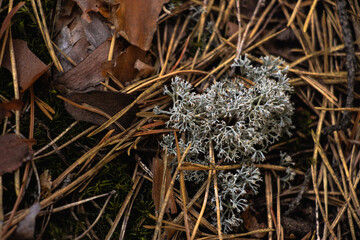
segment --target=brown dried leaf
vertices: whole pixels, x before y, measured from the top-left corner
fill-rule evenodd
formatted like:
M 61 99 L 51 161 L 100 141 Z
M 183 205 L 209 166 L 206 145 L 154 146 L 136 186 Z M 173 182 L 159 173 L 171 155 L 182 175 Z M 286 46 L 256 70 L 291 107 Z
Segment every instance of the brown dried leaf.
M 153 176 L 153 183 L 152 196 L 155 206 L 157 213 L 160 209 L 160 198 L 162 185 L 163 175 L 163 167 L 164 163 L 163 162 L 160 158 L 156 157 L 154 158 L 153 159 L 153 170 L 152 168 Z M 168 204 L 167 208 L 170 209 L 171 213 L 173 214 L 177 212 L 176 204 L 175 203 L 175 199 L 173 191 L 172 190 Z M 166 175 L 165 179 L 166 183 L 164 195 L 164 197 L 171 181 L 171 168 L 167 167 L 166 171 Z
M 21 100 L 15 99 L 13 100 L 8 102 L 2 103 L 0 103 L 0 121 L 5 117 L 10 117 L 11 115 L 11 110 L 21 110 L 23 104 Z
M 138 59 L 142 61 L 145 61 L 145 56 L 146 52 L 143 50 L 135 46 L 131 46 L 127 48 L 125 52 L 123 52 L 116 57 L 116 63 L 114 69 L 114 76 L 118 79 L 123 83 L 125 83 L 134 79 L 138 71 L 135 68 L 135 64 Z
M 88 23 L 85 19 L 81 18 L 78 11 L 74 11 L 70 17 L 66 16 L 61 16 L 57 22 L 58 23 L 56 27 L 58 33 L 54 41 L 59 48 L 72 60 L 77 64 L 81 63 L 88 56 L 97 48 L 109 38 L 111 37 L 111 34 L 109 28 L 100 17 L 98 13 L 89 13 L 92 19 L 92 23 Z M 75 66 L 59 52 L 56 53 L 63 67 L 65 73 Z
M 33 153 L 29 146 L 29 142 L 19 137 L 15 134 L 6 134 L 0 136 L 0 176 L 4 175 L 3 174 L 12 172 L 20 167 L 23 163 L 23 162 L 31 160 Z
M 83 20 L 84 19 L 89 23 L 92 21 L 88 13 L 92 11 L 97 12 L 99 11 L 99 7 L 100 5 L 97 0 L 74 0 L 81 9 L 83 13 L 82 16 Z
M 75 103 L 87 107 L 92 107 L 103 112 L 109 116 L 113 116 L 131 103 L 133 102 L 134 98 L 130 95 L 122 93 L 116 92 L 94 91 L 90 91 L 85 93 L 72 93 L 66 96 L 66 98 Z M 77 120 L 89 122 L 95 124 L 100 125 L 107 121 L 108 118 L 100 114 L 76 107 L 65 101 L 65 107 L 69 114 Z M 129 127 L 135 117 L 137 112 L 139 111 L 136 105 L 131 109 L 116 122 L 125 128 Z M 112 127 L 117 129 L 116 126 Z
M 59 84 L 65 86 L 67 89 L 81 91 L 94 86 L 98 85 L 103 79 L 101 72 L 101 64 L 107 61 L 108 51 L 109 53 L 110 43 L 106 41 L 102 44 L 78 65 L 67 72 L 61 76 L 56 80 L 55 84 Z
M 116 12 L 116 19 L 115 24 L 117 32 L 133 45 L 134 45 L 146 51 L 150 49 L 151 44 L 153 36 L 157 26 L 157 19 L 161 11 L 163 4 L 168 2 L 168 0 L 154 0 L 150 1 L 146 0 L 139 0 L 135 1 L 131 0 L 120 0 L 120 6 Z
M 17 71 L 21 92 L 24 92 L 28 88 L 40 77 L 49 69 L 50 65 L 46 65 L 34 54 L 30 50 L 27 45 L 26 41 L 18 39 L 13 41 L 15 55 Z M 11 72 L 11 65 L 9 53 L 8 48 L 4 56 L 4 60 L 2 66 L 6 68 Z

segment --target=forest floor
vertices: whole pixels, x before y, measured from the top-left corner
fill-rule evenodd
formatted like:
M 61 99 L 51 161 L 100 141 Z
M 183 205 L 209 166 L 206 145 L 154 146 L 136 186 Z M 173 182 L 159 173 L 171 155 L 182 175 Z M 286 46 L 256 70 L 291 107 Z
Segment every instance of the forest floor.
M 291 1 L 273 0 L 246 1 L 242 0 L 156 0 L 120 1 L 86 0 L 30 0 L 25 2 L 0 1 L 0 44 L 0 119 L 2 135 L 0 139 L 0 239 L 276 239 L 360 239 L 360 209 L 358 184 L 360 179 L 360 127 L 359 88 L 360 6 L 357 0 L 295 0 Z M 254 67 L 264 66 L 263 56 L 281 57 L 280 69 L 287 69 L 288 82 L 292 88 L 290 109 L 293 109 L 291 136 L 284 135 L 261 151 L 266 161 L 243 162 L 239 160 L 230 163 L 222 160 L 215 145 L 215 156 L 210 140 L 209 153 L 202 153 L 202 164 L 181 162 L 188 152 L 181 145 L 188 135 L 166 124 L 170 116 L 153 112 L 155 108 L 165 110 L 175 106 L 172 98 L 164 94 L 164 89 L 177 76 L 191 84 L 200 97 L 215 83 L 228 79 L 241 82 L 244 89 L 256 89 L 254 80 L 235 69 L 233 63 L 246 55 Z M 248 207 L 234 213 L 235 219 L 227 219 L 225 208 L 213 195 L 221 193 L 220 175 L 224 172 L 233 174 L 249 164 L 260 170 L 261 178 L 255 190 L 245 189 L 244 203 Z M 184 173 L 208 173 L 202 182 L 184 181 Z M 168 149 L 161 148 L 162 137 L 169 135 L 181 138 Z M 177 159 L 166 150 L 177 152 Z

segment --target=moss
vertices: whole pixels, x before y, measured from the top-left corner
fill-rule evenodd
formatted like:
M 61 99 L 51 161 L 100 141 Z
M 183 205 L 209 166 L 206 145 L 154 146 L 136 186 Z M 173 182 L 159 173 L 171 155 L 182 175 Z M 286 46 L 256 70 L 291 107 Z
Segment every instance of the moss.
M 48 65 L 51 61 L 51 58 L 43 38 L 39 28 L 32 10 L 31 1 L 26 0 L 24 6 L 16 13 L 12 19 L 12 33 L 14 39 L 21 39 L 26 41 L 30 50 L 44 62 Z M 56 0 L 43 0 L 42 3 L 43 10 L 46 17 L 48 27 L 51 26 L 51 21 L 54 11 L 56 4 Z

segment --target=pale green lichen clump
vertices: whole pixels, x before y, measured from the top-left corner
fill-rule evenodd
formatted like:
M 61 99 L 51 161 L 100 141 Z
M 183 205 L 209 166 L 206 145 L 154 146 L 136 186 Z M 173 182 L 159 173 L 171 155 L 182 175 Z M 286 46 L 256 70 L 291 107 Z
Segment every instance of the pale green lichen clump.
M 292 90 L 285 73 L 287 69 L 280 69 L 281 60 L 268 57 L 261 58 L 263 64 L 259 66 L 252 66 L 250 60 L 245 56 L 236 60 L 231 66 L 240 68 L 240 74 L 253 82 L 254 86 L 246 87 L 240 79 L 234 79 L 224 78 L 210 86 L 204 94 L 197 94 L 189 83 L 176 76 L 172 81 L 171 89 L 165 88 L 163 93 L 172 97 L 173 105 L 168 111 L 155 109 L 156 113 L 168 114 L 170 118 L 166 127 L 178 129 L 185 137 L 179 140 L 179 146 L 183 151 L 191 141 L 191 146 L 185 160 L 192 163 L 209 164 L 209 142 L 213 143 L 216 162 L 233 163 L 240 163 L 245 165 L 242 169 L 232 172 L 218 172 L 219 186 L 219 197 L 221 209 L 223 213 L 222 220 L 222 230 L 229 231 L 241 222 L 239 215 L 246 207 L 246 195 L 250 191 L 256 192 L 258 186 L 257 182 L 261 180 L 260 171 L 251 164 L 264 161 L 266 149 L 284 134 L 290 134 L 289 130 L 292 126 L 291 117 L 294 111 L 289 94 Z M 164 135 L 161 146 L 167 149 L 169 154 L 176 155 L 175 139 L 173 134 Z M 206 172 L 192 171 L 185 174 L 187 180 L 198 182 L 204 181 Z

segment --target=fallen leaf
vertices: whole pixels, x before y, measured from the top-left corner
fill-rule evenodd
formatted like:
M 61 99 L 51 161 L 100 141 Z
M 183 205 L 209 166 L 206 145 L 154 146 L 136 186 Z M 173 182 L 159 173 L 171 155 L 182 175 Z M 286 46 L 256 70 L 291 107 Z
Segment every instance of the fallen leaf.
M 115 21 L 116 31 L 122 36 L 129 42 L 134 45 L 146 51 L 149 50 L 152 42 L 153 35 L 156 30 L 157 24 L 157 19 L 161 11 L 163 4 L 168 2 L 170 0 L 154 0 L 150 1 L 146 0 L 139 0 L 135 1 L 131 0 L 120 0 L 120 6 L 116 12 L 116 17 Z
M 55 80 L 55 85 L 59 84 L 65 86 L 67 89 L 81 91 L 95 86 L 99 84 L 104 79 L 101 73 L 102 69 L 101 68 L 101 64 L 107 61 L 108 54 L 110 46 L 109 41 L 105 41 L 94 51 L 78 65 L 65 73 L 61 76 Z
M 88 108 L 91 107 L 101 111 L 111 117 L 133 102 L 134 100 L 133 96 L 127 94 L 116 92 L 94 91 L 91 91 L 83 93 L 72 93 L 66 96 L 67 99 L 77 104 L 84 106 Z M 95 124 L 100 125 L 106 122 L 109 118 L 105 117 L 104 115 L 76 107 L 65 101 L 65 107 L 68 112 L 71 116 L 77 120 L 89 122 Z M 133 121 L 139 108 L 135 105 L 116 122 L 126 129 L 128 128 Z M 112 128 L 118 128 L 114 124 Z
M 33 152 L 30 148 L 30 144 L 27 140 L 22 139 L 15 134 L 6 134 L 0 136 L 0 176 L 6 173 L 10 173 L 19 168 L 23 163 L 32 159 Z
M 92 11 L 94 12 L 98 12 L 99 11 L 99 7 L 100 5 L 97 0 L 74 0 L 81 9 L 83 13 L 82 16 L 83 20 L 84 18 L 89 24 L 92 20 L 88 13 Z
M 10 117 L 11 115 L 11 110 L 21 110 L 23 104 L 21 100 L 15 99 L 13 100 L 8 102 L 0 103 L 0 121 L 5 117 Z
M 17 72 L 19 81 L 20 89 L 22 93 L 27 89 L 40 77 L 49 69 L 50 65 L 45 64 L 34 54 L 30 50 L 27 45 L 26 41 L 18 39 L 13 40 L 13 44 L 15 56 Z M 1 65 L 11 71 L 11 65 L 8 47 L 4 56 L 4 60 Z
M 163 171 L 164 165 L 163 161 L 159 158 L 154 156 L 153 161 L 153 170 L 152 168 L 153 176 L 153 181 L 152 196 L 155 206 L 157 213 L 160 209 L 160 205 L 161 201 L 160 197 L 161 193 L 161 189 L 163 186 Z M 168 166 L 166 170 L 165 182 L 166 182 L 164 189 L 164 196 L 165 196 L 170 184 L 171 180 L 171 167 Z M 175 201 L 175 199 L 173 191 L 172 190 L 170 197 L 167 208 L 170 209 L 171 213 L 173 214 L 177 212 Z
M 126 51 L 121 53 L 116 57 L 114 69 L 114 76 L 118 79 L 123 83 L 129 82 L 135 78 L 137 72 L 138 72 L 135 67 L 136 60 L 140 60 L 145 61 L 145 56 L 146 52 L 143 50 L 135 46 L 129 46 L 126 50 Z
M 74 13 L 69 17 L 66 16 L 60 17 L 58 22 L 61 22 L 57 25 L 58 33 L 54 41 L 59 48 L 76 64 L 80 63 L 90 55 L 91 53 L 108 39 L 112 36 L 111 35 L 109 28 L 100 17 L 97 13 L 89 13 L 92 18 L 92 22 L 90 23 L 81 18 L 78 11 L 74 11 Z M 56 53 L 62 65 L 65 73 L 66 72 L 74 68 L 74 64 L 73 64 L 59 52 Z M 58 75 L 62 75 L 59 72 Z
M 3 34 L 9 25 L 9 24 L 11 20 L 11 19 L 15 14 L 25 3 L 26 2 L 19 2 L 8 14 L 5 18 L 1 26 L 0 33 L 0 38 L 1 38 Z
M 34 239 L 34 235 L 36 223 L 36 217 L 40 211 L 41 209 L 39 202 L 36 202 L 30 207 L 28 215 L 21 221 L 20 222 L 12 238 L 13 239 L 29 240 Z

